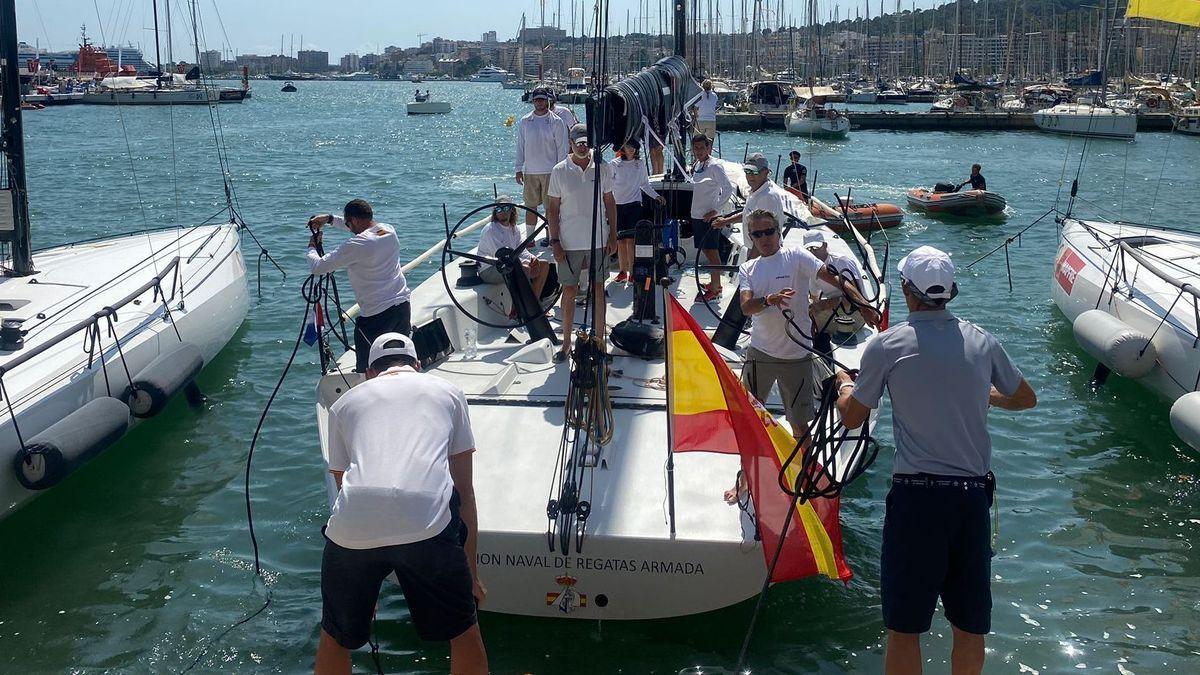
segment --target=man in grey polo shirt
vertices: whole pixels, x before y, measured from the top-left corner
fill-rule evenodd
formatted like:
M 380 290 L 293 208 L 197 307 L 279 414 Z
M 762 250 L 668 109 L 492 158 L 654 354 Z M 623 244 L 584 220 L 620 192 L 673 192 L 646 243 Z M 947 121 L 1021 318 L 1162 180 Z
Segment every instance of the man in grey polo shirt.
M 884 666 L 888 675 L 921 673 L 920 635 L 929 630 L 939 595 L 953 629 L 952 672 L 956 675 L 981 673 L 984 660 L 984 637 L 991 629 L 989 509 L 995 482 L 990 470 L 991 446 L 987 428 L 989 406 L 1019 411 L 1036 406 L 1036 395 L 997 340 L 986 331 L 951 314 L 944 306 L 958 294 L 950 256 L 932 247 L 921 246 L 899 262 L 903 293 L 910 313 L 907 322 L 894 326 L 866 345 L 857 378 L 844 371 L 838 372 L 838 407 L 847 428 L 858 428 L 880 402 L 885 388 L 891 393 L 895 452 L 893 483 L 887 501 L 881 556 L 881 589 L 883 616 L 889 634 Z

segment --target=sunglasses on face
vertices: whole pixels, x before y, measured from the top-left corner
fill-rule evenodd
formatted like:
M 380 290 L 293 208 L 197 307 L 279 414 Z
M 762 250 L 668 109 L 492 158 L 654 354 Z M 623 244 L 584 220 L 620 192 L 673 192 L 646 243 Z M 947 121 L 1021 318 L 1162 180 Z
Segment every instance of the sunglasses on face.
M 589 141 L 585 138 L 581 138 L 574 141 L 574 145 L 577 146 L 587 146 Z
M 515 207 L 511 205 L 502 206 L 496 207 L 496 212 L 501 213 L 507 213 L 515 211 Z
M 774 236 L 779 232 L 778 227 L 771 227 L 773 228 L 764 229 L 756 231 L 753 231 L 750 233 L 753 238 L 757 239 L 770 236 Z
M 762 169 L 750 168 L 744 168 L 744 172 L 748 175 L 752 175 L 757 176 L 766 171 Z

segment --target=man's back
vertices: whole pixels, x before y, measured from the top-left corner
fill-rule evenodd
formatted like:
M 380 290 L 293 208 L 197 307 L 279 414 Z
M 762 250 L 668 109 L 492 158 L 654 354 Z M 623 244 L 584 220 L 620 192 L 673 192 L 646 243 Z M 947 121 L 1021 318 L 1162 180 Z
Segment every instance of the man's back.
M 331 408 L 329 420 L 329 469 L 345 471 L 341 490 L 334 505 L 326 535 L 345 548 L 369 548 L 417 542 L 433 536 L 445 528 L 450 518 L 449 503 L 453 485 L 449 471 L 449 456 L 474 448 L 465 396 L 456 387 L 438 377 L 396 367 L 351 389 Z
M 992 385 L 1008 396 L 1017 390 L 1023 377 L 996 339 L 981 328 L 953 316 L 948 310 L 912 312 L 908 320 L 880 334 L 864 351 L 860 375 L 854 388 L 854 397 L 868 407 L 876 407 L 885 387 L 891 394 L 896 452 L 894 473 L 981 476 L 990 470 L 991 446 L 987 428 L 990 389 Z

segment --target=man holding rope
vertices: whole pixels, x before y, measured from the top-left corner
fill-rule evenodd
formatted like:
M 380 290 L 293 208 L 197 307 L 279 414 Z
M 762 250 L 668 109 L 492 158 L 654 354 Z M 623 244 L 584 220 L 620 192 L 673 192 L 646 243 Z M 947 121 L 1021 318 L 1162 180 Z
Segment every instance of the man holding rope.
M 951 314 L 945 307 L 957 294 L 954 265 L 946 253 L 923 245 L 901 260 L 902 291 L 910 313 L 907 321 L 882 333 L 865 347 L 858 377 L 844 371 L 837 372 L 838 408 L 846 428 L 859 428 L 879 404 L 885 388 L 890 392 L 895 446 L 894 472 L 886 508 L 881 556 L 881 590 L 883 618 L 889 633 L 884 664 L 887 675 L 911 675 L 922 671 L 920 636 L 929 630 L 939 597 L 954 631 L 951 670 L 954 675 L 978 675 L 984 666 L 984 636 L 990 631 L 992 543 L 989 536 L 989 513 L 995 487 L 987 422 L 989 406 L 1016 411 L 1035 407 L 1037 396 L 996 339 L 982 329 Z
M 306 255 L 313 275 L 327 274 L 345 268 L 360 308 L 354 331 L 355 372 L 365 373 L 368 365 L 368 353 L 373 340 L 383 334 L 391 332 L 409 334 L 411 330 L 410 292 L 400 262 L 400 247 L 395 229 L 391 225 L 375 222 L 371 205 L 363 199 L 354 199 L 345 205 L 342 217 L 330 214 L 314 216 L 307 221 L 311 234 Z M 322 254 L 317 251 L 322 245 L 322 228 L 331 224 L 349 230 L 352 236 L 331 252 Z
M 846 297 L 857 305 L 868 325 L 877 326 L 881 316 L 866 301 L 852 281 L 840 276 L 802 247 L 782 247 L 781 229 L 775 214 L 767 210 L 755 210 L 748 215 L 748 231 L 758 256 L 740 265 L 739 272 L 741 310 L 745 315 L 755 317 L 751 326 L 750 343 L 742 369 L 742 382 L 759 401 L 766 401 L 773 387 L 778 383 L 787 421 L 795 437 L 802 440 L 815 413 L 815 401 L 818 383 L 830 374 L 824 361 L 814 357 L 808 306 L 810 288 L 819 280 L 839 288 Z M 794 314 L 795 327 L 791 326 L 784 310 Z

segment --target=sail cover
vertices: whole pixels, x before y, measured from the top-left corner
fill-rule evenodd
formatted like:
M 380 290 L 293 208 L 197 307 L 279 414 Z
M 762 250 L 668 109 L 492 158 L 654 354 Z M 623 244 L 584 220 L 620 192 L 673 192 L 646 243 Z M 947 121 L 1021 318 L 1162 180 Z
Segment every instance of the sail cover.
M 1126 18 L 1146 18 L 1195 27 L 1200 27 L 1200 0 L 1130 0 L 1127 9 Z
M 685 60 L 676 55 L 661 60 L 631 77 L 623 79 L 606 88 L 595 118 L 598 123 L 598 138 L 600 143 L 609 143 L 618 148 L 631 138 L 642 140 L 646 123 L 658 138 L 667 140 L 669 128 L 701 94 L 701 89 L 692 76 Z

